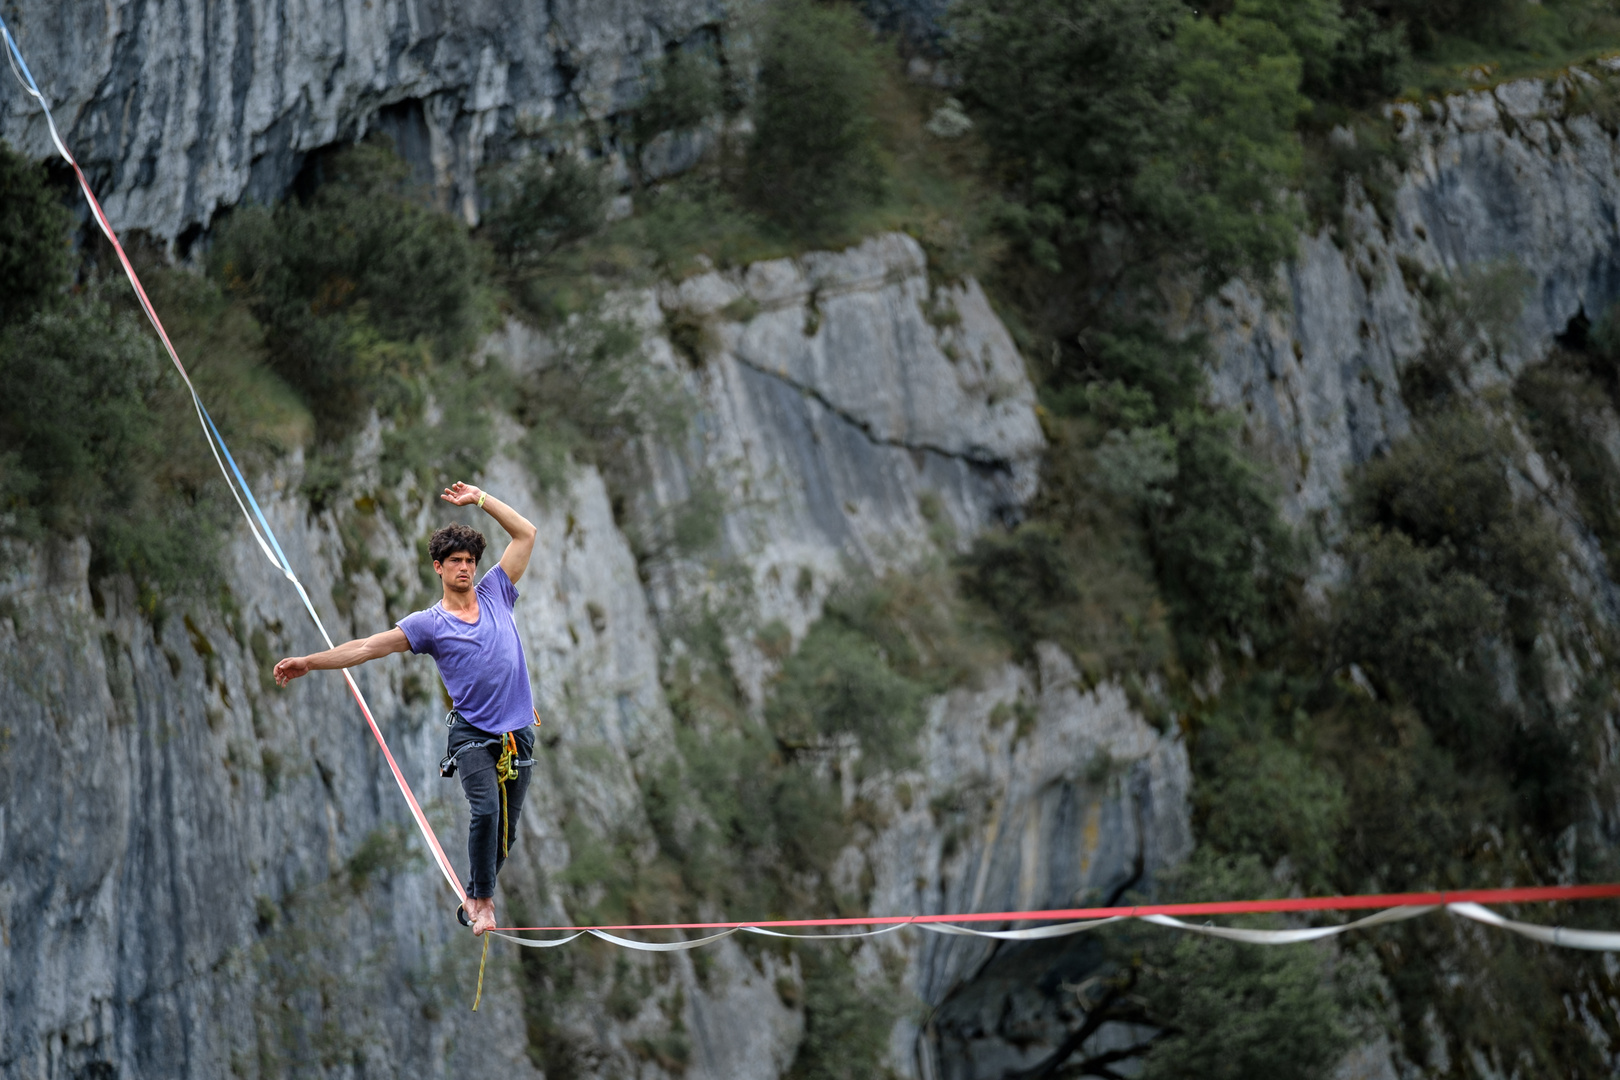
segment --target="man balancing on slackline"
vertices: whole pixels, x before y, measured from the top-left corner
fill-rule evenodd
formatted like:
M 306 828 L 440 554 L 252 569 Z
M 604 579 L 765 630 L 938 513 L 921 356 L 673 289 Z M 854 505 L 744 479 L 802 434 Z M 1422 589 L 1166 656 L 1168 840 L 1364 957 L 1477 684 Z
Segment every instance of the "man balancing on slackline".
M 513 538 L 498 562 L 474 587 L 475 569 L 486 547 L 484 535 L 459 522 L 439 529 L 430 538 L 429 555 L 443 586 L 443 599 L 429 609 L 408 614 L 394 629 L 308 656 L 282 659 L 274 668 L 274 678 L 281 687 L 312 670 L 343 669 L 405 650 L 433 656 L 454 705 L 446 720 L 450 730 L 441 774 L 447 777 L 459 772 L 471 813 L 468 843 L 470 871 L 467 902 L 457 916 L 479 935 L 496 926 L 493 900 L 496 877 L 517 834 L 520 811 L 530 778 L 536 714 L 524 655 L 513 617 L 517 583 L 529 563 L 537 532 L 534 525 L 507 505 L 472 486 L 457 481 L 440 496 L 456 506 L 477 505 L 497 521 Z

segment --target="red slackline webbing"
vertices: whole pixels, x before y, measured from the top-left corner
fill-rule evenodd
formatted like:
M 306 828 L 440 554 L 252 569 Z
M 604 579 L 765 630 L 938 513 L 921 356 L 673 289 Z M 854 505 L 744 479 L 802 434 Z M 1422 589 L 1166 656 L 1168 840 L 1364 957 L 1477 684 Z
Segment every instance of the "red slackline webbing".
M 878 916 L 849 918 L 582 926 L 502 927 L 507 931 L 569 932 L 583 930 L 626 931 L 808 927 L 884 926 L 990 922 L 1056 921 L 1144 917 L 1152 915 L 1193 916 L 1357 910 L 1446 905 L 1457 903 L 1501 904 L 1620 898 L 1620 883 L 1568 886 L 1547 886 L 1259 900 L 1125 906 L 909 916 Z

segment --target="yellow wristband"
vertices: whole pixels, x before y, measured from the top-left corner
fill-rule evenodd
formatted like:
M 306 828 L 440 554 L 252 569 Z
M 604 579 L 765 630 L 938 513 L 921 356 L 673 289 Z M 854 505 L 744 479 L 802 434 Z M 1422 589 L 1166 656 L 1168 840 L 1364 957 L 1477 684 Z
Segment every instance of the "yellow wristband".
M 488 494 L 480 492 L 481 493 L 477 502 L 477 508 L 482 509 Z

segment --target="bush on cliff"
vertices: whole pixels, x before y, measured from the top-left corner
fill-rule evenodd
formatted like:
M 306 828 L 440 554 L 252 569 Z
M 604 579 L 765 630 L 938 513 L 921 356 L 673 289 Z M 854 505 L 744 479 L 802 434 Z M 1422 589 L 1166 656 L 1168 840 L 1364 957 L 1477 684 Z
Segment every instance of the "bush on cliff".
M 1165 262 L 1199 269 L 1212 284 L 1239 270 L 1263 273 L 1292 250 L 1299 217 L 1287 190 L 1301 174 L 1301 156 L 1293 125 L 1308 103 L 1299 91 L 1303 67 L 1287 34 L 1266 18 L 1259 0 L 1242 0 L 1226 18 L 1196 17 L 1179 0 L 1016 0 L 1011 4 L 972 0 L 956 9 L 952 46 L 966 99 L 976 111 L 1009 194 L 1006 221 L 1035 262 L 1053 271 L 1090 262 L 1092 272 L 1112 276 L 1120 264 L 1153 267 Z
M 385 413 L 410 402 L 408 383 L 435 361 L 456 359 L 469 350 L 491 315 L 484 257 L 461 223 L 414 200 L 406 184 L 408 169 L 386 146 L 369 143 L 345 149 L 324 165 L 324 180 L 308 200 L 292 199 L 275 208 L 246 206 L 224 220 L 208 267 L 229 293 L 246 301 L 266 330 L 272 367 L 301 393 L 317 420 L 317 437 L 330 443 L 344 436 L 375 406 Z
M 875 60 L 869 32 L 850 8 L 817 5 L 806 0 L 781 0 L 772 12 L 763 45 L 754 114 L 755 133 L 748 148 L 744 189 L 748 203 L 769 220 L 801 237 L 810 238 L 835 232 L 856 208 L 877 198 L 882 177 L 874 129 L 872 97 L 875 89 Z
M 25 158 L 0 139 L 0 327 L 26 319 L 32 312 L 59 302 L 72 278 L 75 261 L 72 249 L 71 218 L 55 192 L 47 185 L 45 168 Z

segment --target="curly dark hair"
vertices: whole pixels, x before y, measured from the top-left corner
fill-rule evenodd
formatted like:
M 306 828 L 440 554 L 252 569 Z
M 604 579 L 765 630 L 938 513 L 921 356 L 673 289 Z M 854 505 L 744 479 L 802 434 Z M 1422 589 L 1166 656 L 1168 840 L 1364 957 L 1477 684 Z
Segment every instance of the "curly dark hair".
M 472 555 L 476 564 L 481 558 L 486 546 L 486 540 L 482 534 L 468 526 L 458 523 L 453 523 L 442 527 L 433 533 L 429 542 L 429 556 L 434 563 L 442 562 L 454 553 L 464 551 Z

